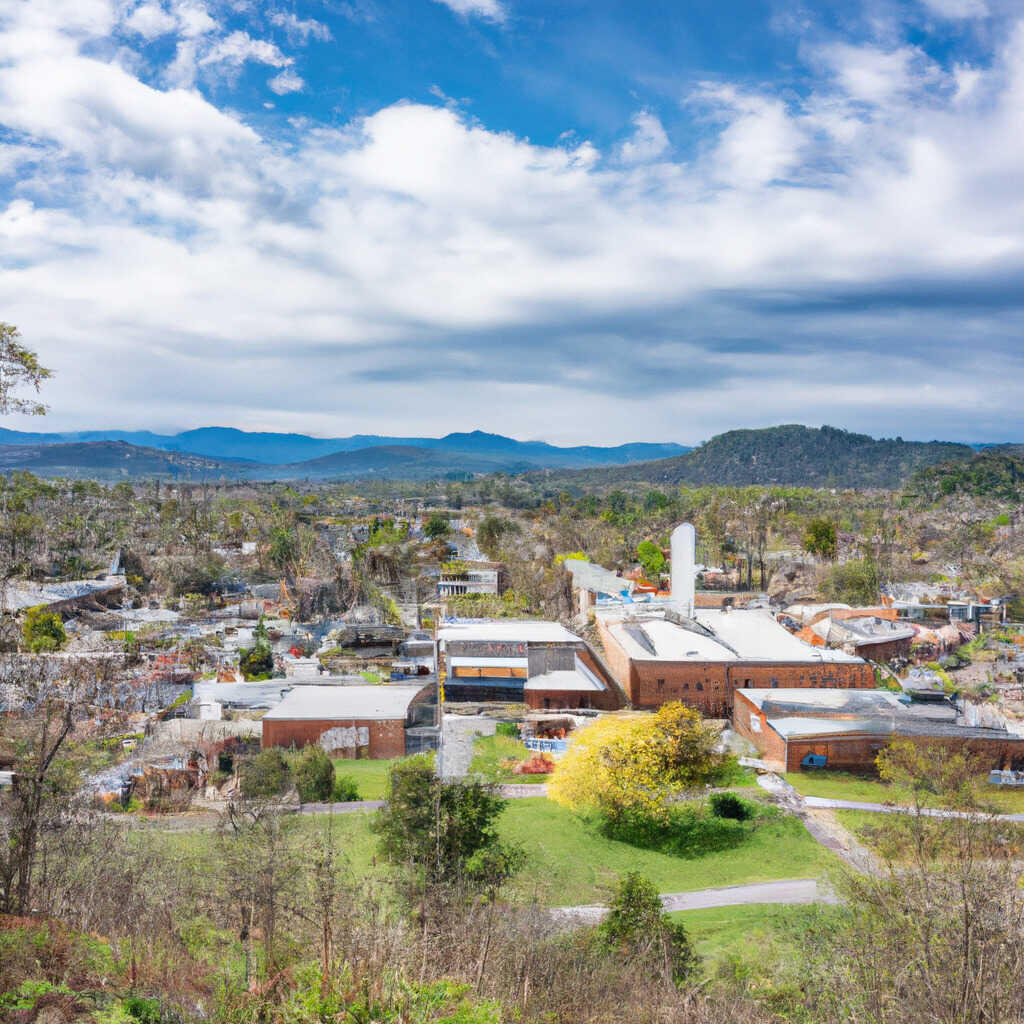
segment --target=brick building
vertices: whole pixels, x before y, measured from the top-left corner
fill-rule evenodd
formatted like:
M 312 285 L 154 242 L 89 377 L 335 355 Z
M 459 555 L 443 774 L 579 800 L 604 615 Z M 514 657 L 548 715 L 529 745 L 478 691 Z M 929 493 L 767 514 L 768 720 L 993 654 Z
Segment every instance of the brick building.
M 386 759 L 405 755 L 407 751 L 407 730 L 432 724 L 435 716 L 434 684 L 423 686 L 297 686 L 263 717 L 263 746 L 298 747 L 319 743 L 335 756 Z
M 608 664 L 635 708 L 652 709 L 677 699 L 711 717 L 729 717 L 733 703 L 733 694 L 740 689 L 794 687 L 821 688 L 875 688 L 874 670 L 860 658 L 845 652 L 811 646 L 791 634 L 765 610 L 707 609 L 693 608 L 690 615 L 680 614 L 673 606 L 627 607 L 597 611 L 596 622 Z
M 921 744 L 948 746 L 952 752 L 965 750 L 985 758 L 990 768 L 1019 768 L 1024 766 L 1024 737 L 996 728 L 971 727 L 960 724 L 956 709 L 948 704 L 910 704 L 889 691 L 780 690 L 741 690 L 736 693 L 732 727 L 755 745 L 764 759 L 787 771 L 799 771 L 806 756 L 824 757 L 827 768 L 857 771 L 873 771 L 878 753 L 897 737 Z

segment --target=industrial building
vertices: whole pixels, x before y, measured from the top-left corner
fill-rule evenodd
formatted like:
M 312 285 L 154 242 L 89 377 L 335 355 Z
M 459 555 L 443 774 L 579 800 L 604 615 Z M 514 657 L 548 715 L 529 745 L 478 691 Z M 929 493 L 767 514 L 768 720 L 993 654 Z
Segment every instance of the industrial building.
M 951 751 L 965 751 L 985 758 L 987 768 L 1019 768 L 1024 766 L 1024 737 L 1001 729 L 964 725 L 956 708 L 947 702 L 916 703 L 901 695 L 882 690 L 860 691 L 782 689 L 736 691 L 732 727 L 754 745 L 765 760 L 788 772 L 811 766 L 856 771 L 872 771 L 879 752 L 897 737 L 922 744 L 948 746 Z
M 872 688 L 876 685 L 873 670 L 863 659 L 847 652 L 808 644 L 791 634 L 765 609 L 699 608 L 695 599 L 695 531 L 691 524 L 683 524 L 672 534 L 672 596 L 669 601 L 596 607 L 595 618 L 607 662 L 635 708 L 657 708 L 666 702 L 679 700 L 713 717 L 728 717 L 736 690 L 779 687 Z
M 625 705 L 625 697 L 612 674 L 583 640 L 557 622 L 526 620 L 449 623 L 439 630 L 438 637 L 445 675 L 445 700 L 450 701 L 491 701 L 524 702 L 533 708 L 614 710 Z
M 262 746 L 297 747 L 318 743 L 333 756 L 387 759 L 415 752 L 424 748 L 422 733 L 435 725 L 436 711 L 434 684 L 423 686 L 297 686 L 279 703 L 263 716 Z

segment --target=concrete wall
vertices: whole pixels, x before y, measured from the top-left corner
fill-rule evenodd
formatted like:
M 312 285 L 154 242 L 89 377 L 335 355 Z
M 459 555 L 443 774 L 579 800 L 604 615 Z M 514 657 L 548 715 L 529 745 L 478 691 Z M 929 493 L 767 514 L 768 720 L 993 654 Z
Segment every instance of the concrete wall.
M 300 747 L 317 743 L 321 735 L 331 729 L 339 727 L 353 728 L 366 727 L 369 733 L 367 756 L 372 759 L 388 759 L 405 755 L 405 720 L 356 720 L 352 719 L 292 720 L 278 719 L 263 721 L 262 747 L 278 746 L 283 747 Z

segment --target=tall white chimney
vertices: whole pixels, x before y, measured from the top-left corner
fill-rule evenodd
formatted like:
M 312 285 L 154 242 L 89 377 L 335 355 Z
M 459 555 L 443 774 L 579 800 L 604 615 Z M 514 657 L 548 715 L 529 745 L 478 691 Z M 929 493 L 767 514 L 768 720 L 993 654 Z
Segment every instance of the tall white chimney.
M 694 526 L 689 523 L 683 523 L 674 530 L 671 536 L 671 599 L 678 612 L 687 617 L 692 617 L 694 609 L 696 573 L 695 557 L 696 553 L 696 535 Z

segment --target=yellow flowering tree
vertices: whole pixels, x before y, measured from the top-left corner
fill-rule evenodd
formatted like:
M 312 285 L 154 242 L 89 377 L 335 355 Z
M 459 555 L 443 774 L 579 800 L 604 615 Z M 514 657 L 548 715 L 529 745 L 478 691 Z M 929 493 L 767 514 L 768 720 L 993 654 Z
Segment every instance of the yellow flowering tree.
M 667 823 L 673 798 L 710 781 L 722 767 L 724 757 L 714 749 L 720 735 L 702 719 L 699 713 L 675 701 L 652 714 L 629 716 L 605 716 L 573 735 L 566 755 L 559 761 L 547 787 L 549 798 L 576 811 L 596 811 L 613 820 L 633 816 Z

